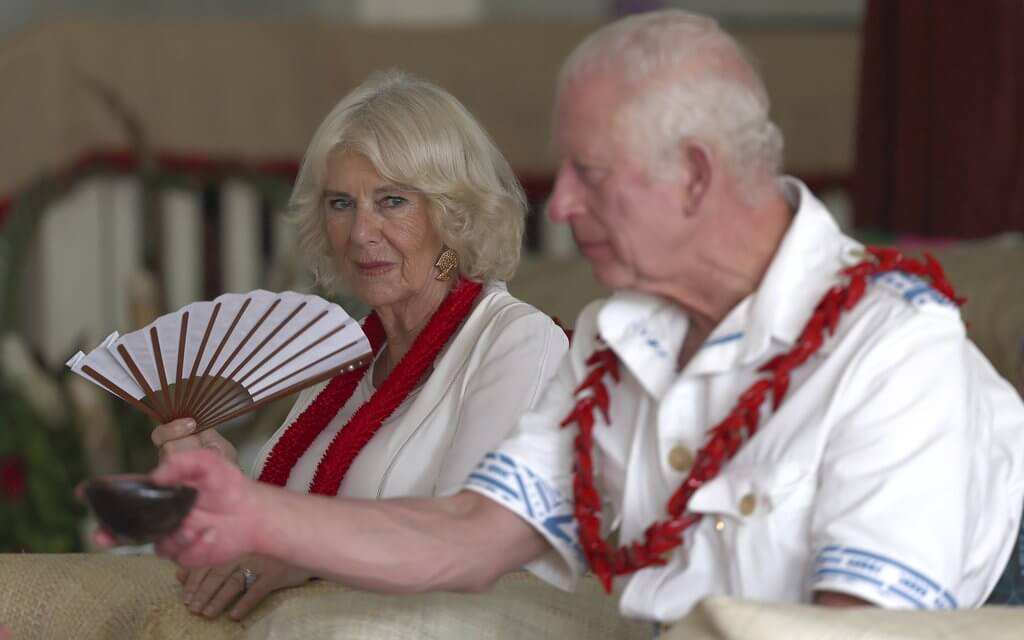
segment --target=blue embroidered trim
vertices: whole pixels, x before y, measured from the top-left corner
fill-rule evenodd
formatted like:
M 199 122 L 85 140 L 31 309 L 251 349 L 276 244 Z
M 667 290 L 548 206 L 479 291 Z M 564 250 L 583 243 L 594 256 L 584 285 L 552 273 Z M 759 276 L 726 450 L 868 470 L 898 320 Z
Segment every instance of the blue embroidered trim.
M 870 584 L 883 594 L 897 596 L 919 609 L 949 609 L 958 607 L 957 601 L 952 594 L 930 578 L 902 563 L 877 554 L 854 548 L 830 545 L 823 548 L 816 559 L 814 575 L 816 581 L 821 582 L 830 577 L 839 577 L 852 582 L 864 582 Z
M 626 330 L 624 335 L 628 337 L 641 337 L 645 345 L 654 351 L 657 356 L 663 359 L 670 356 L 658 338 L 651 335 L 649 329 L 643 321 L 634 321 Z
M 873 283 L 878 283 L 899 294 L 909 303 L 921 305 L 928 303 L 932 303 L 942 306 L 955 306 L 953 302 L 929 285 L 927 281 L 914 275 L 899 271 L 890 271 L 870 276 L 869 280 Z
M 466 486 L 478 490 L 511 510 L 535 527 L 547 532 L 553 539 L 562 543 L 566 550 L 571 549 L 581 561 L 585 558 L 580 547 L 572 500 L 567 499 L 556 489 L 526 467 L 506 455 L 491 452 L 486 454 L 467 479 Z
M 737 333 L 728 334 L 715 338 L 704 343 L 701 348 L 704 348 L 734 341 L 739 339 L 744 335 L 743 332 L 735 332 Z

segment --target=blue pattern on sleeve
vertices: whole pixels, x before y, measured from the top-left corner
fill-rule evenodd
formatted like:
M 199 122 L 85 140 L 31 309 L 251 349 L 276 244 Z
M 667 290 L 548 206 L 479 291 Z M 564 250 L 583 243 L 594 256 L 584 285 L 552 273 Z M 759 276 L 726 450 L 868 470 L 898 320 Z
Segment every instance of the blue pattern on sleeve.
M 583 556 L 579 541 L 572 500 L 566 498 L 555 488 L 524 465 L 505 455 L 491 452 L 487 454 L 471 473 L 465 485 L 486 495 L 511 510 L 543 533 L 548 540 L 563 551 L 569 551 L 582 560 Z
M 893 596 L 918 609 L 950 609 L 959 607 L 955 597 L 937 582 L 905 564 L 878 554 L 854 548 L 830 545 L 823 548 L 816 559 L 814 573 L 814 582 L 819 583 L 839 579 L 845 582 L 866 584 L 877 590 L 881 596 L 888 598 Z

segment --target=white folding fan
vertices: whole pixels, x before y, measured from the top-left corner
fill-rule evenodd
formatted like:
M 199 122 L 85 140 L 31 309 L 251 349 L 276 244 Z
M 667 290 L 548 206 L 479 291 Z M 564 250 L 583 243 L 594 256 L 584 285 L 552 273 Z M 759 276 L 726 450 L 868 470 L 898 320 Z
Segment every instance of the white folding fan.
M 87 355 L 80 351 L 66 363 L 70 369 L 128 402 L 162 424 L 181 417 L 195 418 L 198 430 L 207 429 L 255 409 L 268 402 L 367 363 L 372 350 L 358 323 L 337 305 L 316 296 L 256 290 L 245 294 L 225 294 L 211 301 L 198 302 L 162 316 L 143 328 L 121 336 L 115 331 Z

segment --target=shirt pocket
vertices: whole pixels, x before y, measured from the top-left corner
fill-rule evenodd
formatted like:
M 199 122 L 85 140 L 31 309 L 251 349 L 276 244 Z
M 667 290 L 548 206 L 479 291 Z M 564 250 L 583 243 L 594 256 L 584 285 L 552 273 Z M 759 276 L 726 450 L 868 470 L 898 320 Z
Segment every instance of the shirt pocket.
M 700 531 L 717 550 L 722 563 L 727 564 L 732 586 L 731 592 L 742 597 L 799 600 L 803 598 L 806 566 L 809 558 L 809 524 L 815 493 L 816 479 L 810 469 L 792 464 L 729 467 L 721 475 L 704 485 L 692 498 L 689 507 L 690 511 L 705 514 Z

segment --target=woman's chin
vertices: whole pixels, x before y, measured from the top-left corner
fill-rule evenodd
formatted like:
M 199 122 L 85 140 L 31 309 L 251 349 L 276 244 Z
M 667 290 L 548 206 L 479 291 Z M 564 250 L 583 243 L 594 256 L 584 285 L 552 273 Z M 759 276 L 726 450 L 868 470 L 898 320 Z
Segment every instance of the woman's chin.
M 386 306 L 395 302 L 402 297 L 399 293 L 397 288 L 393 284 L 378 280 L 368 279 L 350 280 L 349 288 L 355 296 L 364 304 L 372 308 L 377 308 L 382 306 Z

